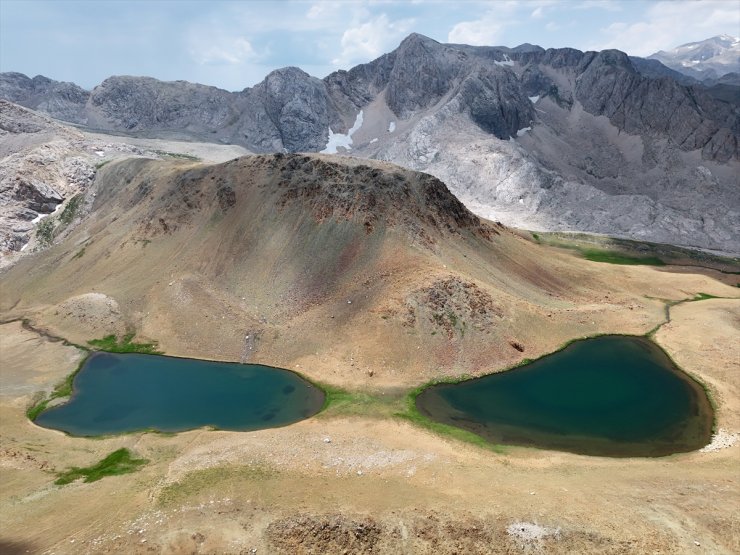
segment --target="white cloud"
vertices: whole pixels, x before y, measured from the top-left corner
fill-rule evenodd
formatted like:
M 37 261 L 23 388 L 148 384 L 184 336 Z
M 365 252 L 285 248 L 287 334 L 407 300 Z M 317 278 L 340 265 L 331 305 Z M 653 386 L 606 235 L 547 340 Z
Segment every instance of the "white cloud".
M 531 12 L 530 17 L 534 19 L 539 19 L 543 18 L 546 14 L 546 12 L 555 11 L 564 7 L 565 7 L 561 2 L 559 5 L 558 0 L 538 0 L 533 3 L 527 3 L 526 7 L 536 6 L 534 10 Z
M 199 64 L 240 64 L 246 61 L 257 59 L 256 53 L 249 41 L 242 37 L 228 38 L 224 37 L 211 42 L 207 45 L 199 44 L 191 44 L 190 53 L 193 59 Z
M 646 12 L 642 21 L 634 23 L 615 22 L 601 30 L 605 38 L 602 42 L 589 44 L 590 49 L 616 48 L 634 55 L 649 55 L 660 50 L 667 50 L 680 44 L 703 39 L 740 27 L 740 12 L 736 1 L 712 0 L 681 2 L 663 1 L 653 4 Z
M 448 42 L 452 43 L 473 45 L 480 46 L 489 46 L 495 44 L 504 26 L 502 23 L 491 20 L 481 19 L 482 20 L 462 22 L 456 24 L 448 34 Z
M 577 9 L 600 9 L 608 11 L 617 12 L 621 11 L 622 9 L 621 5 L 618 2 L 610 0 L 584 0 L 578 4 L 574 6 Z
M 191 59 L 198 65 L 237 65 L 257 60 L 259 56 L 249 39 L 244 35 L 239 26 L 233 24 L 237 19 L 234 13 L 231 19 L 225 19 L 213 17 L 192 24 L 184 35 L 186 47 Z
M 521 3 L 511 0 L 504 2 L 496 2 L 494 8 L 482 15 L 480 19 L 460 22 L 454 25 L 448 34 L 447 41 L 451 43 L 466 44 L 480 46 L 490 46 L 495 44 L 499 39 L 505 27 L 514 22 L 511 18 L 518 8 L 522 7 Z
M 410 31 L 414 22 L 413 18 L 394 21 L 390 21 L 385 13 L 374 18 L 344 30 L 341 40 L 341 53 L 331 62 L 336 66 L 346 66 L 369 61 L 396 47 L 402 38 L 406 36 Z
M 342 8 L 341 2 L 333 0 L 321 0 L 311 5 L 311 6 L 305 16 L 309 19 L 315 20 L 329 16 L 335 13 Z

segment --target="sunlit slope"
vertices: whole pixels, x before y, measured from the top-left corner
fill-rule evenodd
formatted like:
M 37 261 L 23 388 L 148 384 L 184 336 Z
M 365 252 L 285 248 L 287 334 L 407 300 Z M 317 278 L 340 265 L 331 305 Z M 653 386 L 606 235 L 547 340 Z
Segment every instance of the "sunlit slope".
M 95 200 L 87 220 L 56 246 L 21 261 L 2 276 L 2 318 L 25 317 L 38 326 L 81 344 L 93 338 L 129 332 L 157 341 L 168 354 L 230 360 L 248 360 L 298 369 L 313 377 L 338 383 L 416 383 L 442 374 L 482 373 L 553 348 L 571 337 L 609 331 L 643 333 L 661 316 L 661 302 L 634 296 L 634 290 L 652 282 L 647 269 L 619 269 L 632 275 L 630 284 L 618 279 L 603 265 L 589 263 L 532 243 L 501 226 L 477 219 L 436 178 L 383 163 L 316 155 L 277 155 L 243 157 L 217 166 L 136 159 L 109 164 L 100 170 L 93 192 Z M 670 275 L 665 273 L 669 297 L 685 295 L 670 289 Z

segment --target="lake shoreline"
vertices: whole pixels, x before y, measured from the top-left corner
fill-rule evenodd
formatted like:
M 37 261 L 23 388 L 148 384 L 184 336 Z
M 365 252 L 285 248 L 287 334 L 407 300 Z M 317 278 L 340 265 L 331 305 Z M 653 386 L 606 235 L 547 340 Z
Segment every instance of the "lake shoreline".
M 708 444 L 716 431 L 717 419 L 714 401 L 707 387 L 694 376 L 682 369 L 650 335 L 599 334 L 594 336 L 569 341 L 559 349 L 534 360 L 526 359 L 507 369 L 475 377 L 467 376 L 436 380 L 415 389 L 408 395 L 408 405 L 418 419 L 439 425 L 455 427 L 473 434 L 492 445 L 507 447 L 524 447 L 566 452 L 584 455 L 626 458 L 637 457 L 661 457 L 696 451 Z M 492 436 L 493 431 L 484 424 L 468 417 L 463 409 L 454 409 L 441 399 L 445 392 L 449 395 L 459 386 L 465 387 L 465 391 L 473 391 L 477 383 L 485 386 L 485 382 L 505 376 L 508 381 L 513 371 L 519 371 L 518 378 L 522 377 L 521 371 L 536 372 L 553 372 L 558 370 L 546 370 L 539 368 L 558 355 L 562 358 L 566 350 L 580 344 L 585 349 L 586 342 L 610 339 L 627 339 L 637 345 L 643 345 L 664 360 L 661 364 L 654 363 L 690 391 L 686 414 L 699 414 L 703 422 L 699 427 L 702 431 L 700 440 L 671 448 L 667 445 L 652 454 L 639 443 L 632 443 L 621 440 L 617 445 L 611 440 L 570 432 L 561 436 L 533 430 L 521 437 L 522 429 L 513 424 L 498 424 L 499 434 Z M 520 439 L 501 439 L 506 430 Z M 585 447 L 575 447 L 581 440 Z M 574 384 L 582 388 L 582 383 Z
M 93 437 L 154 432 L 166 434 L 180 433 L 203 428 L 221 431 L 249 431 L 291 424 L 319 413 L 325 405 L 326 393 L 295 371 L 263 365 L 219 362 L 146 353 L 116 353 L 97 351 L 84 358 L 76 370 L 61 383 L 70 390 L 64 403 L 49 407 L 47 403 L 63 396 L 54 394 L 34 407 L 45 406 L 32 421 L 42 427 L 57 430 L 74 437 Z M 100 422 L 115 422 L 131 413 L 141 421 L 141 411 L 148 411 L 157 422 L 152 425 L 121 424 L 102 426 Z M 279 388 L 286 397 L 298 392 L 302 405 L 292 398 L 288 404 L 268 405 L 278 401 Z M 68 424 L 50 425 L 60 415 L 65 415 Z M 283 415 L 270 425 L 256 424 L 256 417 L 267 423 L 279 415 Z M 175 424 L 181 413 L 188 424 Z M 86 434 L 79 431 L 87 428 L 95 430 Z M 272 388 L 260 394 L 259 387 Z M 114 415 L 116 407 L 124 416 Z M 79 414 L 86 413 L 88 422 Z M 268 391 L 273 391 L 272 396 L 265 397 Z M 196 414 L 200 420 L 192 420 Z

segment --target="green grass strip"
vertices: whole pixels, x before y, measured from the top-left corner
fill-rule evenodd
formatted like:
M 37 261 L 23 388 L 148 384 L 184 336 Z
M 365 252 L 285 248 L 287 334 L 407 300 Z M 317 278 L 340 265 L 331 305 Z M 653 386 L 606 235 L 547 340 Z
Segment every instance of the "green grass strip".
M 26 412 L 27 417 L 33 422 L 38 416 L 40 414 L 46 409 L 51 399 L 45 399 L 30 407 Z
M 155 153 L 160 156 L 193 161 L 198 161 L 202 160 L 199 157 L 183 153 L 178 153 L 160 150 L 154 150 Z
M 350 416 L 358 416 L 374 418 L 386 418 L 391 417 L 398 411 L 402 409 L 403 397 L 394 393 L 378 391 L 373 392 L 367 391 L 346 390 L 342 388 L 322 383 L 310 382 L 316 387 L 322 390 L 326 396 L 321 411 L 316 415 L 321 418 L 333 418 L 339 416 L 345 417 Z
M 662 266 L 666 265 L 664 261 L 654 256 L 640 257 L 629 256 L 621 253 L 607 250 L 587 248 L 582 248 L 578 249 L 584 258 L 590 261 L 624 265 L 641 265 Z
M 710 294 L 704 293 L 698 293 L 694 298 L 689 300 L 690 301 L 698 301 L 712 299 L 719 299 L 724 298 Z
M 88 340 L 88 344 L 98 350 L 116 353 L 132 353 L 155 354 L 162 354 L 162 352 L 157 350 L 157 342 L 145 343 L 137 343 L 132 340 L 136 333 L 128 333 L 119 341 L 116 335 L 109 335 L 101 339 Z
M 399 418 L 444 437 L 453 439 L 471 444 L 499 453 L 505 453 L 504 447 L 490 442 L 480 436 L 463 429 L 433 421 L 420 413 L 416 406 L 416 397 L 429 386 L 441 383 L 452 383 L 472 378 L 464 375 L 453 378 L 441 379 L 422 385 L 405 395 L 372 393 L 359 391 L 350 391 L 323 383 L 312 383 L 317 387 L 321 388 L 325 394 L 324 406 L 317 416 L 321 418 L 333 418 L 339 416 L 354 416 L 384 418 Z
M 132 341 L 135 333 L 129 333 L 120 340 L 114 335 L 110 335 L 103 338 L 88 341 L 88 344 L 97 350 L 109 352 L 121 353 L 164 354 L 157 350 L 157 342 L 147 343 L 137 343 Z M 46 409 L 51 401 L 58 398 L 67 397 L 71 396 L 73 389 L 73 381 L 75 376 L 81 369 L 88 357 L 85 357 L 79 364 L 77 368 L 61 382 L 57 385 L 48 398 L 39 400 L 32 405 L 26 412 L 28 418 L 33 421 Z M 85 347 L 74 345 L 75 347 L 86 350 Z M 73 345 L 73 344 L 65 342 L 65 344 Z
M 474 433 L 464 429 L 434 421 L 420 412 L 416 404 L 416 398 L 424 390 L 435 385 L 446 383 L 457 383 L 474 378 L 468 375 L 454 377 L 442 378 L 420 386 L 411 391 L 406 397 L 405 411 L 395 413 L 394 415 L 415 425 L 428 430 L 441 436 L 471 444 L 499 454 L 506 454 L 505 446 L 493 443 Z
M 102 460 L 94 465 L 87 467 L 73 467 L 59 474 L 58 478 L 55 482 L 56 485 L 66 485 L 81 478 L 86 483 L 96 481 L 108 476 L 112 476 L 133 473 L 148 462 L 146 459 L 137 459 L 133 458 L 131 452 L 125 448 L 121 448 L 111 453 Z
M 73 389 L 73 382 L 76 375 L 82 368 L 88 357 L 86 355 L 79 363 L 76 369 L 66 377 L 60 383 L 56 385 L 54 389 L 47 399 L 42 399 L 29 408 L 26 412 L 27 417 L 33 422 L 47 407 L 52 400 L 59 398 L 71 396 Z
M 71 198 L 59 217 L 60 222 L 65 225 L 71 223 L 77 214 L 82 204 L 83 196 L 82 194 L 78 194 Z

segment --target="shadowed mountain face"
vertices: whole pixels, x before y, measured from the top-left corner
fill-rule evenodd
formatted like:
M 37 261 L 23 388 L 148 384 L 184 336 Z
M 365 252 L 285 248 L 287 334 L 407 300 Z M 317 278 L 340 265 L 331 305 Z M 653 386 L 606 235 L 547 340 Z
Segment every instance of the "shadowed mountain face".
M 739 166 L 739 102 L 736 88 L 726 83 L 709 88 L 682 77 L 654 60 L 631 59 L 620 51 L 582 52 L 572 49 L 545 49 L 527 44 L 514 48 L 443 44 L 413 33 L 394 51 L 347 71 L 339 71 L 319 80 L 294 67 L 274 71 L 256 86 L 236 93 L 185 82 L 161 82 L 150 78 L 111 77 L 89 93 L 71 85 L 14 74 L 0 75 L 0 96 L 91 128 L 152 137 L 193 139 L 243 145 L 255 152 L 321 151 L 328 143 L 330 133 L 346 133 L 356 123 L 362 124 L 348 139 L 352 155 L 391 161 L 442 178 L 462 201 L 480 215 L 531 228 L 581 230 L 724 250 L 735 250 L 740 238 L 731 221 L 740 205 L 734 180 Z

